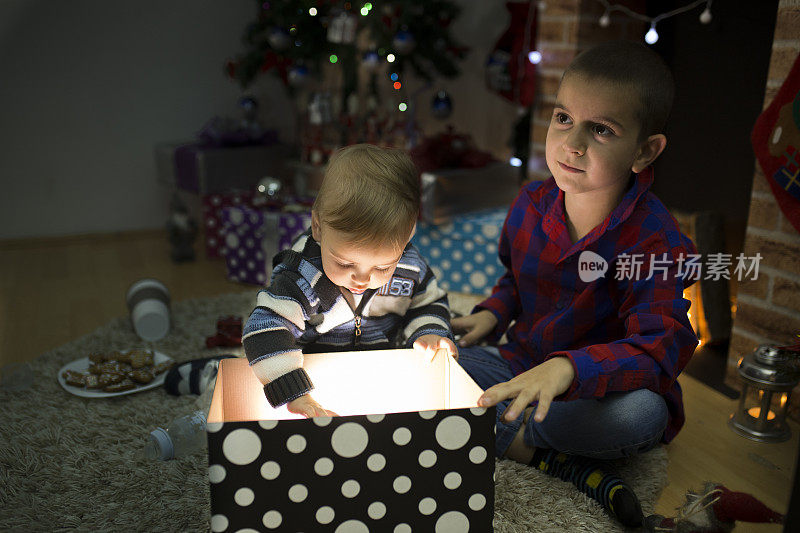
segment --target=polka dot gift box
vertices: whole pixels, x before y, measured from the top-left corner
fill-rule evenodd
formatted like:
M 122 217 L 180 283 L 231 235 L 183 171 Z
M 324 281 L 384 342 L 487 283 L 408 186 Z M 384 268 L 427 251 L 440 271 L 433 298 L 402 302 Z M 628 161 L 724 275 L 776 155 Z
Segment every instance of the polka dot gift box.
M 477 212 L 453 217 L 451 222 L 441 225 L 418 224 L 416 233 L 412 241 L 429 263 L 439 283 L 445 290 L 465 293 L 489 295 L 493 286 L 505 270 L 497 255 L 497 247 L 502 228 L 507 212 L 507 207 Z
M 451 358 L 438 356 L 433 362 L 411 349 L 306 355 L 304 366 L 315 385 L 314 396 L 322 405 L 342 416 L 305 419 L 289 413 L 286 408 L 272 409 L 245 358 L 222 360 L 208 420 L 209 477 L 211 504 L 211 532 L 260 531 L 356 533 L 420 531 L 441 533 L 492 532 L 494 493 L 494 430 L 495 410 L 476 407 L 481 390 Z
M 221 249 L 223 245 L 223 231 L 222 210 L 227 207 L 236 206 L 252 206 L 256 197 L 255 191 L 235 191 L 231 192 L 207 194 L 202 197 L 202 212 L 205 240 L 205 249 L 207 258 L 215 258 L 222 257 Z
M 273 256 L 279 251 L 289 247 L 295 238 L 309 227 L 311 219 L 310 211 L 302 212 L 284 212 L 253 209 L 243 205 L 222 208 L 222 229 L 221 233 L 223 242 L 221 251 L 226 260 L 227 276 L 230 280 L 259 285 L 264 285 L 268 279 L 271 269 Z

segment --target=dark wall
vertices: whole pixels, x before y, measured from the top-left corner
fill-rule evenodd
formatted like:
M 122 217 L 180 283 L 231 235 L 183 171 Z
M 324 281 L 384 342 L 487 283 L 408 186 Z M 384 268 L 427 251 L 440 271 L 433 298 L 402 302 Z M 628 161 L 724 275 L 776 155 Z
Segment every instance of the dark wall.
M 712 23 L 705 25 L 698 20 L 702 7 L 657 23 L 659 41 L 653 46 L 671 66 L 676 82 L 676 97 L 666 134 L 668 139 L 666 151 L 656 162 L 654 191 L 669 208 L 687 211 L 715 210 L 724 217 L 726 250 L 735 255 L 742 250 L 749 206 L 755 160 L 750 141 L 752 127 L 762 108 L 773 37 L 778 0 L 728 0 L 712 4 Z M 678 7 L 681 2 L 648 2 L 648 15 L 654 16 Z

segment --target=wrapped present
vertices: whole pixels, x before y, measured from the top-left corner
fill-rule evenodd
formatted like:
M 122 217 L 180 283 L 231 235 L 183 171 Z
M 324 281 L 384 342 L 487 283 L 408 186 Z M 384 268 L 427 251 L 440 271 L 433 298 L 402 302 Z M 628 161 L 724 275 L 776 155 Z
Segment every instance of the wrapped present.
M 224 236 L 221 251 L 226 260 L 227 276 L 229 280 L 261 285 L 265 285 L 271 272 L 272 258 L 277 252 L 289 247 L 295 238 L 309 227 L 311 219 L 310 210 L 296 211 L 257 209 L 241 205 L 222 208 L 222 232 Z
M 505 270 L 498 257 L 498 244 L 501 231 L 507 212 L 507 208 L 499 208 L 455 216 L 450 222 L 440 225 L 419 223 L 412 242 L 427 260 L 436 276 L 439 284 L 445 290 L 465 293 L 489 295 L 493 286 Z
M 423 221 L 432 224 L 441 224 L 457 216 L 491 208 L 503 208 L 507 210 L 519 192 L 519 169 L 503 162 L 494 162 L 478 168 L 449 168 L 421 173 L 422 196 L 420 217 Z
M 211 258 L 217 258 L 222 256 L 220 249 L 223 243 L 222 224 L 222 210 L 227 207 L 242 206 L 254 207 L 257 197 L 255 189 L 246 191 L 232 191 L 204 195 L 202 201 L 202 215 L 205 232 L 205 241 L 206 257 Z
M 289 183 L 291 179 L 290 171 L 285 165 L 291 158 L 291 149 L 284 144 L 234 146 L 214 144 L 205 140 L 201 142 L 179 143 L 164 143 L 156 147 L 156 157 L 160 180 L 174 185 L 181 190 L 201 194 L 222 193 L 229 190 L 254 188 L 259 179 L 267 175 L 274 176 Z

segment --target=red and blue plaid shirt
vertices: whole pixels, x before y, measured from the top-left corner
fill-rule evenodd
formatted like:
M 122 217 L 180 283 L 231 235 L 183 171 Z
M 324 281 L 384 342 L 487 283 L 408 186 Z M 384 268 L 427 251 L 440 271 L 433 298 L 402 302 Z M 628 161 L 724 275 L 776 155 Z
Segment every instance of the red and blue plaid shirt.
M 495 286 L 491 296 L 476 307 L 488 309 L 496 315 L 498 324 L 492 335 L 495 340 L 507 333 L 508 342 L 499 346 L 500 352 L 509 362 L 514 373 L 519 374 L 553 357 L 566 356 L 572 361 L 576 376 L 570 388 L 557 399 L 601 398 L 608 393 L 647 388 L 663 396 L 668 407 L 669 422 L 662 440 L 669 443 L 685 422 L 681 389 L 676 379 L 690 359 L 698 342 L 687 316 L 689 301 L 683 298 L 684 287 L 692 283 L 681 278 L 678 258 L 697 253 L 693 243 L 679 231 L 677 223 L 664 206 L 649 189 L 653 181 L 652 167 L 633 177 L 633 185 L 605 221 L 576 243 L 571 241 L 566 223 L 563 194 L 552 178 L 525 186 L 509 209 L 499 244 L 499 256 L 507 270 Z M 599 269 L 603 260 L 609 265 L 605 274 L 592 281 L 585 281 L 591 272 L 585 268 L 585 276 L 579 276 L 579 261 L 592 260 Z M 622 263 L 630 263 L 630 257 L 636 257 L 643 262 L 638 276 Z M 651 257 L 655 265 L 650 276 Z

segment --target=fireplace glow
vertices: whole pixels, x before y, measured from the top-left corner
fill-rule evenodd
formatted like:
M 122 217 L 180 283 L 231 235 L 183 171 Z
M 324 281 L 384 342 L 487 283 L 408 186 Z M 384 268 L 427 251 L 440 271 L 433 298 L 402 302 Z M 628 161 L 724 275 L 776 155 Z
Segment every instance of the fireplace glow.
M 700 295 L 700 283 L 696 283 L 685 289 L 683 293 L 684 298 L 690 301 L 690 307 L 687 315 L 694 331 L 698 338 L 698 347 L 703 345 L 710 336 L 702 304 L 702 299 Z

